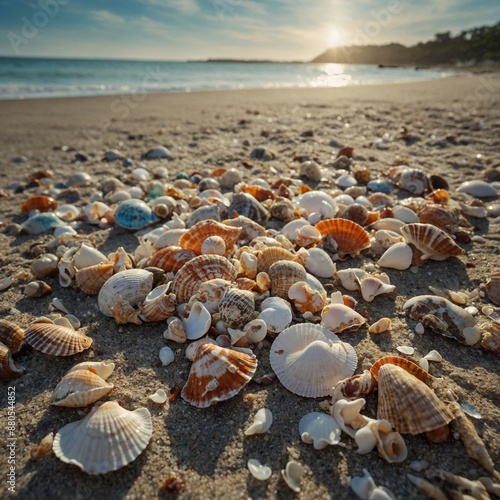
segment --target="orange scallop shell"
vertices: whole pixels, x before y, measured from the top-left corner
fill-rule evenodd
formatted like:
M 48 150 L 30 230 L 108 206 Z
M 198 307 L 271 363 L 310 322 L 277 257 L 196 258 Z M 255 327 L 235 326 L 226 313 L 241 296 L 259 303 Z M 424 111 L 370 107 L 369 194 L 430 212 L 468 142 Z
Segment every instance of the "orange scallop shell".
M 434 380 L 434 377 L 414 363 L 407 359 L 397 356 L 387 356 L 380 359 L 371 366 L 370 372 L 372 377 L 378 382 L 378 374 L 381 367 L 387 364 L 391 364 L 400 367 L 420 380 L 424 382 L 430 381 Z
M 28 212 L 35 209 L 41 212 L 44 212 L 53 210 L 58 207 L 58 202 L 52 198 L 44 195 L 38 195 L 30 198 L 20 205 L 20 210 Z
M 235 281 L 237 273 L 233 265 L 224 257 L 213 254 L 207 255 L 200 255 L 185 263 L 175 276 L 172 285 L 172 292 L 176 295 L 177 303 L 179 304 L 187 302 L 197 292 L 200 285 L 206 281 L 212 279 L 219 278 L 230 281 Z
M 238 241 L 241 230 L 241 228 L 234 227 L 209 219 L 198 222 L 185 233 L 181 237 L 179 241 L 179 246 L 183 248 L 192 250 L 198 255 L 202 254 L 201 249 L 202 245 L 206 239 L 212 236 L 219 236 L 224 239 L 226 246 L 226 255 L 231 251 L 235 243 Z
M 240 187 L 241 191 L 250 194 L 260 202 L 264 201 L 268 199 L 273 199 L 274 195 L 272 191 L 262 186 L 257 185 L 253 185 L 242 184 Z
M 147 261 L 147 266 L 157 267 L 162 269 L 166 272 L 176 272 L 187 262 L 198 255 L 192 250 L 180 247 L 181 246 L 168 246 L 160 249 Z
M 328 236 L 334 239 L 338 246 L 338 253 L 341 259 L 347 255 L 356 256 L 363 250 L 370 246 L 370 241 L 368 233 L 358 224 L 347 219 L 335 218 L 319 221 L 315 227 L 320 231 L 323 237 Z
M 79 289 L 85 293 L 90 295 L 94 295 L 98 294 L 101 288 L 108 279 L 113 275 L 114 267 L 114 263 L 105 262 L 99 264 L 81 269 L 76 273 L 75 278 L 76 283 Z
M 291 252 L 281 247 L 276 246 L 266 248 L 262 251 L 257 254 L 257 260 L 258 272 L 268 272 L 271 265 L 279 261 L 285 260 L 290 261 L 297 259 L 297 256 Z

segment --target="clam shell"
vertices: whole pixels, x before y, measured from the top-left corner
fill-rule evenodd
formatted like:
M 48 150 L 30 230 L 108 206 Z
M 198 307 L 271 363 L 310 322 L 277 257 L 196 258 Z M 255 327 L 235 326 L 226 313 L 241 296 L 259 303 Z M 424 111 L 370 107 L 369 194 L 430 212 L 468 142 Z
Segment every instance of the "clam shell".
M 193 250 L 181 248 L 180 246 L 167 246 L 162 248 L 150 257 L 146 264 L 149 266 L 158 267 L 167 272 L 176 272 L 186 263 L 198 255 Z
M 66 373 L 68 374 L 77 370 L 86 370 L 90 369 L 98 375 L 102 380 L 107 380 L 113 372 L 115 367 L 115 363 L 108 361 L 94 362 L 86 361 L 77 364 Z
M 367 322 L 366 319 L 358 313 L 349 307 L 343 304 L 335 303 L 326 306 L 322 311 L 321 316 L 321 326 L 322 326 L 335 333 L 339 333 L 347 329 L 358 327 Z
M 9 349 L 12 354 L 16 354 L 21 348 L 23 344 L 24 338 L 24 330 L 17 325 L 9 321 L 4 319 L 0 319 L 0 342 L 4 344 Z
M 356 352 L 352 346 L 339 340 L 337 336 L 325 328 L 312 324 L 298 324 L 283 330 L 272 344 L 270 358 L 271 366 L 281 382 L 289 391 L 304 397 L 319 397 L 328 395 L 332 387 L 339 381 L 353 374 L 357 364 Z
M 78 466 L 84 471 L 90 474 L 104 474 L 121 468 L 133 461 L 143 452 L 152 436 L 152 423 L 149 410 L 142 408 L 131 411 L 124 409 L 115 401 L 110 401 L 98 406 L 94 406 L 88 415 L 83 419 L 64 426 L 55 436 L 53 446 L 54 452 L 58 458 L 64 462 Z
M 307 220 L 303 219 L 296 219 L 289 222 L 281 229 L 280 233 L 287 237 L 290 241 L 294 242 L 298 231 L 302 228 L 306 226 L 312 226 Z
M 57 356 L 70 356 L 78 353 L 90 347 L 93 339 L 71 328 L 55 324 L 51 322 L 40 321 L 36 320 L 29 325 L 25 331 L 25 341 L 34 348 L 46 354 Z
M 262 302 L 261 307 L 261 312 L 257 318 L 266 322 L 267 330 L 272 333 L 280 333 L 292 322 L 292 311 L 288 302 L 278 297 L 269 297 Z
M 169 284 L 161 285 L 153 289 L 146 297 L 142 305 L 139 317 L 144 321 L 149 322 L 162 321 L 172 316 L 175 311 L 175 294 L 168 292 Z
M 63 226 L 65 225 L 64 221 L 58 218 L 55 214 L 47 212 L 48 213 L 40 213 L 32 216 L 25 221 L 21 225 L 24 231 L 30 234 L 39 234 L 53 228 Z
M 117 225 L 125 229 L 134 230 L 140 229 L 147 226 L 158 219 L 153 213 L 151 209 L 144 201 L 137 199 L 124 200 L 120 205 L 119 205 L 114 214 L 114 218 Z
M 312 248 L 308 250 L 308 256 L 304 259 L 305 261 L 304 266 L 308 272 L 312 273 L 312 274 L 321 278 L 332 278 L 336 271 L 336 266 L 327 252 L 320 248 Z
M 403 270 L 408 269 L 412 263 L 413 253 L 410 246 L 404 242 L 398 242 L 388 248 L 380 258 L 377 263 L 381 267 Z
M 322 219 L 334 218 L 338 211 L 338 206 L 335 200 L 329 195 L 321 191 L 309 191 L 295 198 L 294 202 L 298 203 L 299 207 L 305 210 L 306 214 L 309 216 L 316 213 L 319 214 Z
M 113 317 L 112 306 L 120 300 L 127 301 L 131 306 L 135 306 L 144 300 L 153 287 L 153 273 L 140 269 L 132 269 L 119 272 L 106 281 L 99 292 L 98 299 L 99 310 L 105 315 L 109 317 Z
M 329 219 L 318 222 L 315 227 L 320 231 L 324 238 L 328 236 L 334 239 L 337 244 L 337 251 L 341 260 L 349 255 L 354 256 L 358 255 L 364 249 L 370 247 L 370 241 L 368 233 L 361 226 L 350 220 L 337 218 L 338 219 Z
M 170 228 L 163 233 L 162 233 L 154 243 L 154 248 L 158 250 L 159 249 L 169 246 L 178 246 L 180 238 L 186 231 L 186 229 L 180 228 L 170 229 Z
M 285 260 L 275 262 L 269 268 L 268 274 L 271 280 L 271 295 L 287 299 L 288 297 L 288 291 L 293 284 L 299 281 L 305 281 L 306 277 L 306 272 L 303 266 L 296 262 Z
M 254 319 L 246 324 L 243 329 L 245 336 L 251 343 L 256 344 L 264 340 L 267 334 L 267 326 L 265 322 L 261 319 Z
M 500 305 L 500 271 L 496 271 L 491 274 L 487 283 L 486 284 L 486 292 L 490 300 L 496 305 Z
M 341 218 L 350 220 L 361 226 L 363 226 L 367 222 L 368 218 L 368 209 L 364 206 L 358 203 L 353 203 L 344 210 L 341 215 Z
M 384 317 L 379 320 L 371 325 L 368 329 L 369 333 L 382 333 L 390 330 L 391 328 L 391 319 L 386 317 Z
M 255 305 L 254 294 L 249 291 L 232 288 L 227 290 L 219 304 L 219 311 L 224 322 L 231 328 L 242 328 L 252 317 L 255 311 Z
M 272 412 L 267 408 L 263 408 L 258 410 L 254 418 L 253 422 L 244 432 L 245 435 L 248 436 L 256 434 L 261 434 L 267 432 L 272 424 L 273 420 Z
M 198 347 L 188 380 L 181 393 L 184 400 L 199 408 L 205 408 L 215 403 L 229 399 L 241 391 L 254 375 L 257 367 L 257 360 L 254 355 L 232 350 L 208 343 L 204 343 Z
M 456 191 L 466 193 L 478 198 L 485 197 L 497 197 L 497 192 L 495 188 L 487 182 L 479 180 L 473 180 L 464 182 L 458 187 Z
M 290 489 L 296 493 L 299 493 L 301 490 L 301 480 L 303 472 L 302 466 L 297 462 L 291 459 L 286 465 L 285 469 L 281 470 L 281 474 L 285 482 Z
M 83 243 L 73 256 L 73 263 L 76 269 L 81 269 L 100 264 L 106 261 L 106 256 L 100 252 L 96 249 Z
M 88 367 L 85 369 L 72 370 L 66 374 L 56 387 L 53 392 L 51 404 L 56 406 L 75 407 L 83 407 L 95 402 L 99 399 L 107 394 L 115 385 L 109 384 L 95 373 L 92 368 Z
M 0 343 L 0 381 L 4 382 L 12 379 L 22 375 L 23 371 L 22 369 L 17 367 L 14 362 L 12 358 L 12 354 L 8 347 L 2 343 Z
M 171 348 L 167 346 L 160 348 L 159 354 L 159 358 L 163 366 L 167 366 L 171 364 L 175 359 L 175 354 Z
M 407 243 L 413 244 L 422 254 L 420 257 L 421 260 L 431 259 L 440 261 L 452 256 L 457 256 L 463 254 L 464 250 L 460 247 L 442 230 L 430 224 L 415 223 L 406 225 L 401 228 L 401 232 Z
M 448 424 L 453 418 L 451 413 L 444 404 L 427 385 L 403 369 L 393 364 L 385 364 L 378 370 L 378 405 L 377 418 L 389 420 L 397 431 L 401 433 L 414 435 L 435 430 Z
M 97 295 L 105 282 L 113 275 L 114 265 L 113 263 L 100 263 L 100 264 L 89 266 L 77 271 L 75 277 L 75 281 L 78 287 L 85 293 L 92 295 Z
M 218 278 L 230 281 L 233 281 L 236 277 L 236 272 L 234 266 L 224 257 L 217 255 L 201 255 L 194 258 L 182 266 L 182 267 L 177 273 L 172 284 L 172 291 L 176 296 L 178 303 L 185 303 L 197 292 L 201 284 L 209 280 Z
M 258 253 L 257 258 L 258 268 L 258 272 L 268 272 L 270 267 L 275 263 L 279 261 L 292 261 L 296 259 L 296 255 L 289 251 L 285 249 L 278 246 L 271 246 Z
M 303 442 L 308 444 L 312 444 L 317 451 L 330 445 L 334 445 L 340 443 L 341 430 L 334 418 L 328 414 L 317 412 L 312 412 L 303 416 L 299 422 L 299 433 Z
M 179 241 L 179 246 L 183 248 L 192 250 L 198 255 L 202 254 L 202 246 L 207 238 L 214 236 L 219 236 L 225 241 L 225 249 L 222 255 L 227 255 L 232 249 L 234 245 L 238 240 L 241 232 L 241 228 L 228 226 L 228 225 L 209 219 L 200 221 L 193 226 L 185 233 L 181 237 Z

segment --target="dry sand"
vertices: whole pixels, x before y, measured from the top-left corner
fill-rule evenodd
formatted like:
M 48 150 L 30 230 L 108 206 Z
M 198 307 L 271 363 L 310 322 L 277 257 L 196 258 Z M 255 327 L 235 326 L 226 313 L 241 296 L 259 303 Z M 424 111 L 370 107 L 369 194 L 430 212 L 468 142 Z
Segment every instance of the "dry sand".
M 52 297 L 59 297 L 82 322 L 82 330 L 95 339 L 92 348 L 70 359 L 53 359 L 26 346 L 14 359 L 25 368 L 25 375 L 2 385 L 0 422 L 2 450 L 0 496 L 7 494 L 6 411 L 7 386 L 16 387 L 16 494 L 21 498 L 152 498 L 158 496 L 163 479 L 173 475 L 183 482 L 180 498 L 289 498 L 293 495 L 279 475 L 285 453 L 302 463 L 305 471 L 299 498 L 354 498 L 348 481 L 368 468 L 378 485 L 389 487 L 398 498 L 423 498 L 406 478 L 411 461 L 417 460 L 474 479 L 486 472 L 467 455 L 461 442 L 454 439 L 434 445 L 421 436 L 405 436 L 409 457 L 402 464 L 386 464 L 375 451 L 365 456 L 357 455 L 354 441 L 343 435 L 342 444 L 318 451 L 300 441 L 298 422 L 305 413 L 318 410 L 320 401 L 294 396 L 277 382 L 265 387 L 252 381 L 239 396 L 207 409 L 196 409 L 180 399 L 161 408 L 146 399 L 158 388 L 184 384 L 189 368 L 182 345 L 176 361 L 166 369 L 159 364 L 158 351 L 167 343 L 162 336 L 165 324 L 128 325 L 121 327 L 99 313 L 96 299 L 74 288 L 61 288 L 55 278 L 49 278 L 53 294 L 37 299 L 24 298 L 21 279 L 0 295 L 0 315 L 25 327 L 32 319 L 47 312 Z M 0 102 L 0 187 L 9 196 L 0 201 L 1 223 L 21 222 L 27 217 L 17 208 L 34 190 L 16 194 L 8 186 L 26 182 L 29 172 L 50 167 L 57 181 L 65 182 L 75 171 L 87 171 L 96 181 L 112 174 L 124 180 L 132 169 L 102 161 L 103 152 L 115 147 L 137 162 L 150 146 L 167 145 L 176 159 L 148 162 L 148 166 L 167 165 L 171 180 L 177 171 L 193 172 L 220 166 L 241 168 L 245 180 L 289 175 L 299 166 L 293 155 L 308 156 L 323 164 L 335 154 L 341 144 L 355 147 L 355 162 L 369 167 L 375 175 L 401 159 L 447 179 L 453 191 L 464 180 L 480 179 L 494 167 L 499 181 L 500 133 L 499 99 L 500 79 L 488 74 L 447 78 L 441 81 L 351 88 L 304 90 L 268 90 Z M 386 315 L 394 320 L 391 334 L 372 335 L 364 328 L 343 338 L 354 346 L 360 358 L 358 373 L 383 355 L 396 354 L 397 345 L 414 345 L 416 361 L 433 348 L 443 354 L 444 362 L 431 364 L 431 374 L 447 379 L 462 400 L 475 405 L 484 417 L 474 423 L 496 463 L 500 463 L 500 401 L 498 359 L 478 346 L 469 347 L 429 332 L 409 339 L 416 323 L 402 314 L 402 305 L 408 297 L 428 293 L 428 285 L 454 290 L 483 290 L 488 274 L 499 267 L 499 218 L 471 219 L 473 233 L 483 239 L 464 245 L 466 253 L 458 259 L 427 263 L 416 272 L 387 270 L 397 291 L 366 304 L 372 322 Z M 117 368 L 111 379 L 115 386 L 108 399 L 115 399 L 128 409 L 146 406 L 153 416 L 154 434 L 145 452 L 129 466 L 103 476 L 90 476 L 52 456 L 38 462 L 29 461 L 29 450 L 50 431 L 57 432 L 63 425 L 83 417 L 88 410 L 49 407 L 51 392 L 70 366 L 87 359 L 115 361 Z M 2 276 L 30 269 L 29 249 L 37 242 L 43 247 L 53 239 L 49 234 L 12 236 L 0 234 Z M 106 254 L 121 245 L 131 252 L 138 244 L 134 235 L 118 228 L 99 230 L 85 224 L 83 231 Z M 268 434 L 248 437 L 242 434 L 258 409 L 267 407 L 273 412 L 274 422 Z M 250 476 L 245 462 L 256 457 L 273 469 L 272 479 L 260 483 Z M 253 147 L 269 146 L 279 154 L 277 160 L 263 163 L 249 158 Z M 380 150 L 372 145 L 378 137 L 395 138 L 403 125 L 409 126 L 413 141 L 391 140 Z M 269 343 L 257 353 L 259 363 L 257 378 L 269 372 Z M 74 152 L 60 150 L 64 144 L 90 156 L 86 163 L 74 162 Z M 369 395 L 364 414 L 376 416 L 376 395 Z M 371 260 L 367 256 L 340 263 L 339 268 L 358 266 Z M 78 189 L 80 205 L 89 198 L 93 186 Z M 480 310 L 489 300 L 481 296 L 471 302 Z M 10 161 L 17 155 L 25 155 L 29 162 L 18 165 Z M 251 161 L 253 169 L 242 169 L 242 160 Z M 300 135 L 312 129 L 312 138 Z M 326 181 L 316 188 L 332 187 Z

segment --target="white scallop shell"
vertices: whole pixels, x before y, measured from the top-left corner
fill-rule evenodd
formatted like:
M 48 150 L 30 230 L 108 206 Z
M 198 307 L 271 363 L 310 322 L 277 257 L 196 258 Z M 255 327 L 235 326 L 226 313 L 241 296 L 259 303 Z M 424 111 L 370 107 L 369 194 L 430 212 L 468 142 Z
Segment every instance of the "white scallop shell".
M 387 249 L 377 262 L 379 266 L 389 268 L 400 270 L 404 270 L 410 267 L 413 256 L 412 248 L 406 242 L 398 242 Z
M 340 443 L 341 430 L 336 421 L 330 415 L 319 412 L 312 412 L 303 416 L 299 422 L 299 433 L 303 442 L 309 444 L 313 444 L 314 448 L 318 450 L 326 447 L 329 445 L 334 445 Z
M 308 250 L 309 256 L 305 260 L 305 266 L 306 270 L 318 277 L 325 278 L 332 278 L 332 277 L 336 271 L 336 266 L 327 252 L 320 248 L 315 247 Z
M 99 264 L 107 260 L 105 255 L 96 249 L 83 243 L 73 257 L 73 263 L 75 267 L 79 270 L 84 268 Z
M 148 399 L 158 404 L 162 404 L 166 402 L 168 398 L 167 394 L 166 394 L 165 390 L 161 389 L 158 389 L 155 393 L 149 396 Z
M 457 189 L 456 192 L 463 192 L 479 198 L 484 197 L 496 197 L 497 193 L 496 189 L 490 184 L 484 181 L 477 180 L 463 182 Z
M 256 459 L 248 459 L 247 466 L 252 476 L 257 479 L 263 481 L 269 479 L 272 473 L 271 468 L 263 465 Z
M 280 333 L 292 322 L 292 313 L 290 305 L 285 300 L 278 297 L 269 297 L 262 302 L 261 307 L 261 312 L 257 318 L 265 322 L 267 326 L 267 330 L 273 333 Z
M 290 460 L 286 465 L 285 469 L 281 470 L 281 474 L 287 485 L 291 490 L 297 493 L 301 492 L 301 480 L 303 472 L 302 466 L 296 461 Z
M 267 432 L 272 424 L 273 420 L 272 412 L 267 408 L 263 408 L 258 410 L 255 416 L 253 422 L 244 432 L 245 435 L 248 436 L 256 434 L 261 434 Z
M 355 350 L 350 344 L 343 342 L 332 332 L 318 325 L 306 323 L 292 326 L 281 332 L 276 338 L 271 346 L 270 361 L 273 369 L 282 384 L 291 392 L 306 397 L 319 397 L 328 395 L 332 387 L 339 381 L 353 374 L 357 364 L 357 356 Z
M 98 376 L 104 380 L 107 380 L 114 370 L 116 364 L 110 361 L 93 362 L 89 361 L 85 361 L 77 364 L 69 370 L 66 374 L 67 374 L 73 371 L 91 368 Z
M 335 333 L 341 332 L 347 329 L 363 325 L 366 321 L 366 319 L 354 310 L 343 304 L 335 303 L 325 306 L 321 314 L 321 325 Z
M 107 280 L 99 291 L 98 300 L 99 309 L 105 315 L 109 317 L 113 316 L 111 308 L 120 299 L 129 302 L 132 307 L 143 301 L 151 290 L 153 285 L 153 273 L 142 269 L 130 269 L 119 272 Z
M 196 301 L 191 305 L 191 309 L 188 318 L 183 320 L 187 340 L 197 340 L 207 333 L 211 325 L 211 315 L 203 303 Z
M 164 346 L 166 347 L 161 348 L 159 352 L 159 357 L 161 362 L 163 366 L 167 366 L 172 363 L 175 359 L 175 355 L 173 351 L 170 347 Z
M 150 441 L 153 429 L 150 412 L 145 408 L 129 411 L 123 408 L 115 401 L 110 401 L 98 406 L 94 406 L 88 415 L 83 419 L 66 425 L 56 434 L 53 444 L 53 450 L 57 457 L 64 462 L 78 466 L 84 471 L 90 474 L 103 474 L 120 469 L 136 459 L 144 450 Z

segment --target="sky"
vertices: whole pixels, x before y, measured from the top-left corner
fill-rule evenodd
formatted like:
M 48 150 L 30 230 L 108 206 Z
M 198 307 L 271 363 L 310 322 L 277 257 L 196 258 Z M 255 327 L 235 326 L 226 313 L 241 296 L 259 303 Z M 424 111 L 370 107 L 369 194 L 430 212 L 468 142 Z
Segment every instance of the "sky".
M 311 60 L 330 46 L 380 44 L 398 42 L 408 45 L 432 39 L 437 32 L 451 31 L 453 35 L 476 26 L 491 25 L 500 20 L 500 2 L 496 0 L 273 0 L 266 1 L 249 0 L 0 0 L 0 55 L 163 60 L 187 60 L 213 58 L 225 58 L 291 60 Z

